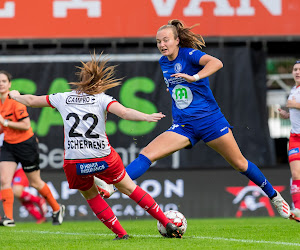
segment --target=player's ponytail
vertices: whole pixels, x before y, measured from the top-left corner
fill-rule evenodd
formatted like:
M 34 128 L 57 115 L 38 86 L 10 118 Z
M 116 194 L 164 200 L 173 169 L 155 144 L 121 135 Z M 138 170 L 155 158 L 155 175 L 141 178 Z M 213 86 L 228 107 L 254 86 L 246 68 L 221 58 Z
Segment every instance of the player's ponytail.
M 93 95 L 94 94 L 98 94 L 104 92 L 109 89 L 121 84 L 121 79 L 117 79 L 114 77 L 115 73 L 115 66 L 107 66 L 108 58 L 102 58 L 102 52 L 98 59 L 94 51 L 94 55 L 92 56 L 92 60 L 86 63 L 82 62 L 82 67 L 76 67 L 81 70 L 75 74 L 79 76 L 79 82 L 75 82 L 69 83 L 76 86 L 75 89 L 77 93 L 84 93 Z
M 181 21 L 177 19 L 173 19 L 168 22 L 168 25 L 165 25 L 158 29 L 161 30 L 167 28 L 171 28 L 173 31 L 175 40 L 178 36 L 179 38 L 179 46 L 181 47 L 185 47 L 197 49 L 204 47 L 205 47 L 205 42 L 202 36 L 194 33 L 190 30 L 199 24 L 194 25 L 190 27 L 185 27 L 184 23 Z

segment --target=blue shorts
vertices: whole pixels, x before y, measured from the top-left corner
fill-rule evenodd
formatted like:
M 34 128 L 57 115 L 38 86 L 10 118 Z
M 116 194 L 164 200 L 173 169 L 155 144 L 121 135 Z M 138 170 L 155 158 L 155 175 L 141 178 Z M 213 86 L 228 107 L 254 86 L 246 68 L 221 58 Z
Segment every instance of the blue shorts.
M 202 140 L 206 143 L 213 140 L 218 138 L 228 133 L 230 128 L 233 128 L 228 122 L 222 113 L 218 113 L 213 115 L 199 119 L 190 121 L 186 123 L 174 123 L 167 131 L 175 132 L 189 138 L 191 145 L 186 148 L 192 148 L 198 141 Z

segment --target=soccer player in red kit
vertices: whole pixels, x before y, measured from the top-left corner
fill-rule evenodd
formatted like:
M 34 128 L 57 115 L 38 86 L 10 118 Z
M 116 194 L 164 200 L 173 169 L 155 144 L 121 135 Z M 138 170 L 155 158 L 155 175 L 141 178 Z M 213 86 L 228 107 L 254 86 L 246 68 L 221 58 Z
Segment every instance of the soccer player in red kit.
M 94 176 L 102 179 L 106 182 L 114 185 L 121 192 L 127 195 L 156 219 L 160 221 L 165 228 L 169 237 L 181 237 L 181 233 L 178 227 L 173 224 L 164 214 L 156 202 L 149 194 L 134 183 L 126 172 L 124 166 L 120 157 L 110 144 L 105 131 L 107 114 L 109 112 L 127 120 L 157 122 L 165 116 L 160 113 L 146 114 L 123 106 L 111 96 L 105 94 L 105 91 L 120 84 L 119 79 L 114 79 L 114 70 L 115 66 L 107 66 L 107 60 L 97 59 L 95 54 L 89 63 L 83 63 L 79 75 L 79 82 L 70 83 L 76 88 L 70 92 L 53 94 L 45 96 L 21 95 L 16 91 L 10 91 L 11 98 L 28 106 L 35 107 L 52 107 L 57 109 L 61 114 L 64 124 L 64 133 L 65 137 L 64 142 L 64 169 L 69 185 L 70 189 L 78 189 L 87 201 L 89 205 L 98 218 L 111 230 L 116 234 L 117 240 L 130 238 L 121 225 L 110 207 L 99 194 L 96 186 L 94 182 Z

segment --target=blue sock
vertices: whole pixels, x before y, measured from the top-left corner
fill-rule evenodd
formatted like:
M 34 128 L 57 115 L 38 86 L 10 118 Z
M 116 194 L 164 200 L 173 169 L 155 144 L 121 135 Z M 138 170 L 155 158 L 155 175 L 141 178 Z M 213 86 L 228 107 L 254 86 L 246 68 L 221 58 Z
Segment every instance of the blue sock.
M 132 180 L 134 180 L 138 178 L 146 172 L 150 167 L 152 163 L 147 157 L 141 154 L 139 154 L 138 158 L 137 158 L 126 167 L 126 171 Z
M 258 186 L 262 188 L 262 189 L 267 195 L 270 199 L 276 196 L 277 194 L 273 187 L 268 181 L 260 170 L 256 165 L 249 161 L 248 162 L 248 169 L 244 172 L 239 172 L 242 174 L 246 176 L 253 182 Z

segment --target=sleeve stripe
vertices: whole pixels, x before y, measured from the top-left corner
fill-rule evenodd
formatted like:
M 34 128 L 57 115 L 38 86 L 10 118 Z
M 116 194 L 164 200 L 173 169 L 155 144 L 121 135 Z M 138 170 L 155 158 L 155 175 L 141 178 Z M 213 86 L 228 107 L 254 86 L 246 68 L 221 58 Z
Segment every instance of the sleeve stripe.
M 49 95 L 47 95 L 46 98 L 46 100 L 50 107 L 55 108 L 50 102 L 49 97 Z
M 114 100 L 110 102 L 107 106 L 106 110 L 108 111 L 109 108 L 112 103 L 117 102 L 119 101 Z
M 27 117 L 23 117 L 19 119 L 17 120 L 20 121 L 30 116 L 25 116 Z

